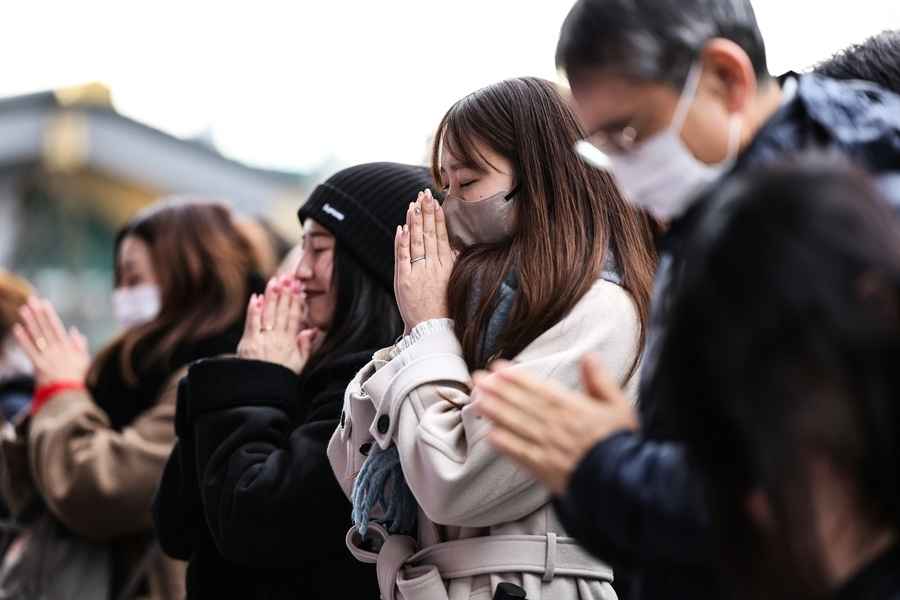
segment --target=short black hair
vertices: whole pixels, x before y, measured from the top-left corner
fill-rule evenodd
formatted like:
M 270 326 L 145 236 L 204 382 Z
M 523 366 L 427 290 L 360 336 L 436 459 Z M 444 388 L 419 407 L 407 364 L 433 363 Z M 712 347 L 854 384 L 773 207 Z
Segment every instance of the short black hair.
M 888 30 L 874 36 L 859 44 L 853 45 L 839 52 L 827 60 L 814 67 L 813 72 L 820 75 L 836 79 L 855 79 L 871 82 L 895 93 L 900 93 L 900 30 Z
M 640 80 L 661 82 L 680 87 L 707 41 L 714 38 L 726 38 L 739 45 L 749 57 L 760 80 L 769 78 L 764 44 L 750 0 L 578 0 L 563 24 L 557 48 L 556 61 L 571 82 L 592 71 L 602 71 Z

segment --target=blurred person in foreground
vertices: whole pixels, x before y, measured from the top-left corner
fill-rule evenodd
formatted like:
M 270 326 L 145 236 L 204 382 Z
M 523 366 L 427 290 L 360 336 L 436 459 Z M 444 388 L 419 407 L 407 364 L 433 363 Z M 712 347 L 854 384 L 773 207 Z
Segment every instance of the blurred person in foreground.
M 817 161 L 749 172 L 730 181 L 711 197 L 690 244 L 685 247 L 685 267 L 674 290 L 668 331 L 662 343 L 657 383 L 680 401 L 672 420 L 674 438 L 683 440 L 701 475 L 731 593 L 740 598 L 779 599 L 894 600 L 900 598 L 900 403 L 900 375 L 900 232 L 886 202 L 866 177 L 831 161 Z
M 21 323 L 14 326 L 15 337 L 35 367 L 36 388 L 29 419 L 19 431 L 31 481 L 19 481 L 20 486 L 34 485 L 32 500 L 17 507 L 25 533 L 20 537 L 0 576 L 4 593 L 29 597 L 55 597 L 62 593 L 83 597 L 130 597 L 175 598 L 183 594 L 183 568 L 162 556 L 153 540 L 150 511 L 152 498 L 174 440 L 175 388 L 189 362 L 234 351 L 240 338 L 247 298 L 261 287 L 250 244 L 237 228 L 231 211 L 222 205 L 200 201 L 179 201 L 158 203 L 138 215 L 119 232 L 114 248 L 115 271 L 114 312 L 124 331 L 92 360 L 83 337 L 73 329 L 66 329 L 48 301 L 31 297 L 21 311 Z M 89 552 L 100 557 L 97 561 L 80 563 Z M 16 458 L 5 452 L 2 460 L 12 464 Z M 62 549 L 65 544 L 74 549 L 67 554 Z M 29 495 L 15 494 L 20 501 Z
M 673 287 L 669 326 L 661 343 L 659 370 L 654 381 L 679 399 L 679 410 L 669 415 L 670 432 L 692 459 L 694 478 L 709 510 L 709 533 L 722 552 L 709 565 L 720 564 L 726 597 L 859 600 L 900 599 L 900 470 L 900 411 L 896 365 L 900 357 L 900 235 L 887 203 L 863 175 L 832 160 L 817 160 L 740 175 L 712 194 L 698 222 L 697 233 L 684 249 L 684 268 Z M 537 397 L 554 412 L 577 413 L 589 423 L 618 404 L 614 385 L 595 368 L 584 369 L 591 395 L 579 394 L 533 377 L 520 377 L 498 365 L 494 377 L 479 376 L 482 408 L 499 420 L 495 438 L 547 475 L 567 460 L 565 446 L 552 451 L 539 439 L 557 419 L 533 407 Z M 586 426 L 570 423 L 569 436 L 578 437 Z M 504 412 L 503 405 L 517 405 L 519 409 Z

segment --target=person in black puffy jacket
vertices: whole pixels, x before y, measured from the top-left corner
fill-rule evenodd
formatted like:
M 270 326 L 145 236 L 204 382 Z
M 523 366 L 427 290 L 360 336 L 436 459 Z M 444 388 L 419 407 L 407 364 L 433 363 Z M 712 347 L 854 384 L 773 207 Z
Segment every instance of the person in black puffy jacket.
M 393 163 L 370 163 L 339 171 L 316 189 L 298 213 L 304 232 L 304 252 L 294 277 L 272 278 L 264 294 L 250 299 L 246 328 L 236 357 L 205 360 L 192 365 L 179 387 L 176 427 L 177 438 L 154 502 L 154 520 L 163 550 L 173 557 L 190 561 L 187 576 L 188 598 L 378 598 L 375 569 L 355 561 L 343 542 L 351 523 L 351 506 L 339 488 L 326 457 L 326 444 L 340 421 L 345 387 L 376 349 L 391 344 L 404 330 L 392 289 L 395 227 L 403 222 L 410 201 L 432 183 L 426 169 Z

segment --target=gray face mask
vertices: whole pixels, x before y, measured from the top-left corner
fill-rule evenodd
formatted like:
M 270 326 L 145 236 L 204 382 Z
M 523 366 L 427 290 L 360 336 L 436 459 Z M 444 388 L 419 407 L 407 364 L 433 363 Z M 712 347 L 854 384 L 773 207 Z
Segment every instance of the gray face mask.
M 458 197 L 450 196 L 443 203 L 442 207 L 445 214 L 451 245 L 457 248 L 465 248 L 475 244 L 498 243 L 510 238 L 515 228 L 516 217 L 514 204 L 510 199 L 519 191 L 517 186 L 510 192 L 502 191 L 480 201 L 468 202 Z

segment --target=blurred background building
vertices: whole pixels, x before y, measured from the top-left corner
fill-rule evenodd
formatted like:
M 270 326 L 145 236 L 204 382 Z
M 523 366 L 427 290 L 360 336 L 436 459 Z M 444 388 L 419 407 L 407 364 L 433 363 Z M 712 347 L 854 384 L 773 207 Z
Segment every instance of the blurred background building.
M 280 225 L 285 236 L 296 238 L 298 230 L 294 215 L 306 192 L 307 178 L 299 174 L 255 168 L 225 157 L 201 140 L 183 140 L 119 114 L 111 104 L 109 89 L 97 83 L 0 100 L 0 265 L 26 277 L 57 306 L 66 322 L 80 327 L 96 345 L 113 333 L 110 303 L 113 264 L 112 247 L 116 230 L 138 210 L 163 195 L 187 194 L 225 201 L 241 212 Z

